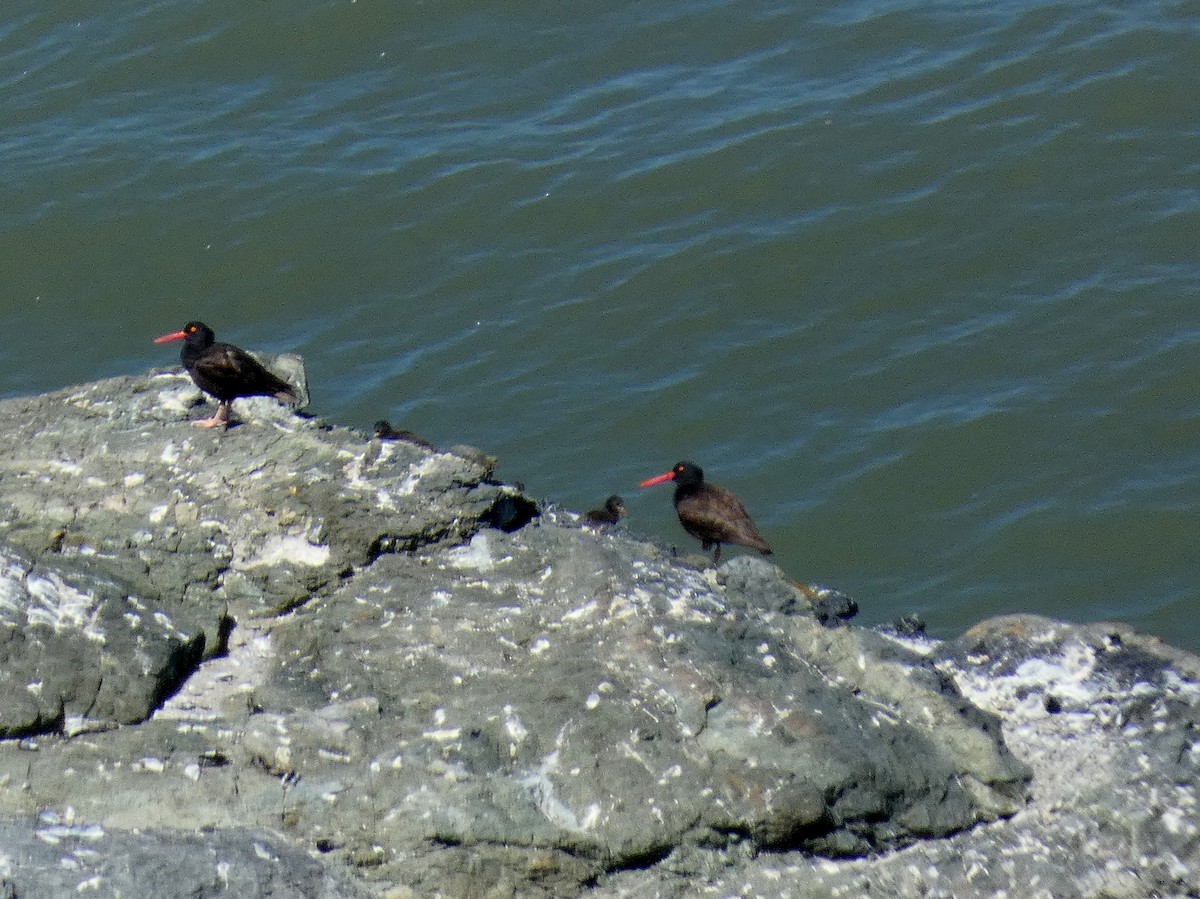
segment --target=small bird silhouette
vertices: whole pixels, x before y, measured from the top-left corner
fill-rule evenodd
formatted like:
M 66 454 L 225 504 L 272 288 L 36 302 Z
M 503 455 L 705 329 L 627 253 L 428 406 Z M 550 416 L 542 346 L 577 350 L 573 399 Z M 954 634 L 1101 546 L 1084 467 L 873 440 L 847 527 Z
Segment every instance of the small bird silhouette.
M 621 497 L 617 495 L 610 495 L 602 507 L 585 512 L 584 518 L 589 523 L 598 525 L 615 524 L 627 514 L 625 505 Z

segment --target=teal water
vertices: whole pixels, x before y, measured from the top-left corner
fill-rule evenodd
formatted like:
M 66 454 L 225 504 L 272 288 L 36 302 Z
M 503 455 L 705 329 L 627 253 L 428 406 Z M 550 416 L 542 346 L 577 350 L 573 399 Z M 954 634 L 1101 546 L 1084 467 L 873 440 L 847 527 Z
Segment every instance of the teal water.
M 315 414 L 365 428 L 382 416 L 442 444 L 470 442 L 501 456 L 500 475 L 566 508 L 589 509 L 613 491 L 627 498 L 630 529 L 690 551 L 664 488 L 639 492 L 636 483 L 688 457 L 742 497 L 791 575 L 851 592 L 872 624 L 915 610 L 946 637 L 991 614 L 1022 610 L 1075 620 L 1118 619 L 1200 650 L 1200 383 L 1200 124 L 1193 85 L 1200 52 L 1200 3 L 655 1 L 633 4 L 306 2 L 287 4 L 126 0 L 107 5 L 17 0 L 0 27 L 0 396 L 34 392 L 176 361 L 150 338 L 199 317 L 228 341 L 307 357 Z

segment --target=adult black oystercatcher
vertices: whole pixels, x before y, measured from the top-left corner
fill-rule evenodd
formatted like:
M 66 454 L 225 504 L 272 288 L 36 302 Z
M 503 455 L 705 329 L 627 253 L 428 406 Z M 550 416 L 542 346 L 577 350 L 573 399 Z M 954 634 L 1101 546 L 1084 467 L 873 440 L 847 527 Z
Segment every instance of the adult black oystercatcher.
M 181 330 L 155 338 L 156 344 L 182 339 L 181 362 L 198 388 L 218 400 L 218 408 L 211 418 L 193 422 L 199 427 L 229 426 L 233 400 L 239 397 L 273 396 L 283 402 L 296 403 L 300 400 L 292 386 L 269 371 L 244 350 L 231 344 L 216 342 L 214 332 L 202 322 L 190 321 Z
M 587 522 L 595 525 L 616 524 L 626 513 L 626 507 L 621 497 L 616 495 L 610 495 L 601 508 L 591 510 L 586 513 L 584 517 Z
M 772 552 L 767 542 L 760 533 L 740 500 L 729 490 L 721 486 L 704 482 L 702 469 L 694 463 L 682 460 L 664 474 L 643 481 L 640 486 L 644 488 L 672 480 L 676 483 L 674 503 L 681 525 L 687 532 L 701 541 L 704 550 L 714 547 L 713 565 L 718 563 L 722 542 L 754 548 L 767 555 Z

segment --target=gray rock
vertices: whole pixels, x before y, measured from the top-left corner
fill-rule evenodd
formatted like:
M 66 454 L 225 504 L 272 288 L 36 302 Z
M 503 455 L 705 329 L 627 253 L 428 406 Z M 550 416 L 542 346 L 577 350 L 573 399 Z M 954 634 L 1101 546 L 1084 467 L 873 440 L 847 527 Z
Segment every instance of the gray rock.
M 843 856 L 950 832 L 1021 807 L 1026 773 L 1003 749 L 993 722 L 976 711 L 935 675 L 906 677 L 904 701 L 941 705 L 945 719 L 937 732 L 917 729 L 798 653 L 787 628 L 736 615 L 702 573 L 636 558 L 637 545 L 605 544 L 586 531 L 547 524 L 512 535 L 482 531 L 467 545 L 433 553 L 421 566 L 399 557 L 380 560 L 337 592 L 281 622 L 274 633 L 280 664 L 258 695 L 260 706 L 294 710 L 265 729 L 278 748 L 260 753 L 308 777 L 340 777 L 350 796 L 359 789 L 387 809 L 379 826 L 391 844 L 443 844 L 446 852 L 480 852 L 499 842 L 573 854 L 599 871 L 660 856 L 682 843 L 748 841 L 766 849 L 797 848 Z M 354 729 L 301 758 L 294 747 L 311 742 L 312 719 L 352 697 L 379 709 L 369 729 Z M 363 757 L 381 761 L 372 779 L 356 785 L 345 765 Z M 326 827 L 338 816 L 322 806 L 311 811 Z M 909 653 L 908 664 L 928 669 L 926 660 Z M 321 752 L 340 759 L 336 776 Z M 958 747 L 968 742 L 985 762 Z M 893 660 L 902 651 L 886 643 Z
M 777 566 L 760 558 L 749 556 L 738 556 L 722 564 L 717 572 L 717 581 L 725 590 L 725 601 L 738 610 L 776 611 L 786 614 L 810 614 L 824 625 L 835 626 L 854 617 L 858 611 L 857 603 L 844 593 L 830 588 L 804 584 L 787 578 Z
M 48 812 L 39 816 L 36 824 L 0 820 L 0 897 L 31 899 L 83 895 L 136 897 L 151 896 L 167 899 L 203 896 L 271 897 L 275 899 L 355 899 L 372 895 L 345 873 L 328 867 L 267 831 L 235 827 L 198 835 L 171 830 L 142 831 L 114 830 Z
M 1200 826 L 1196 814 L 1200 766 L 1200 659 L 1118 625 L 1074 626 L 1032 616 L 1011 616 L 985 621 L 954 642 L 914 640 L 910 647 L 931 657 L 936 671 L 957 685 L 972 702 L 996 715 L 1007 744 L 1032 770 L 1030 802 L 1015 815 L 957 833 L 944 840 L 925 840 L 897 851 L 829 865 L 795 851 L 733 862 L 723 869 L 702 868 L 694 853 L 675 861 L 677 869 L 706 871 L 705 894 L 795 897 L 873 896 L 906 897 L 987 897 L 1019 895 L 1040 899 L 1083 899 L 1087 897 L 1191 897 L 1200 893 Z M 616 873 L 600 882 L 592 897 L 694 896 L 687 884 L 665 864 L 653 870 Z M 1062 709 L 1050 713 L 1044 705 L 1048 693 L 1060 697 Z M 823 632 L 841 638 L 846 630 Z
M 222 652 L 230 618 L 276 614 L 338 582 L 345 573 L 383 553 L 412 550 L 442 540 L 459 540 L 471 533 L 480 514 L 494 502 L 500 488 L 484 483 L 485 466 L 452 454 L 434 454 L 404 445 L 367 442 L 348 429 L 323 427 L 268 400 L 266 408 L 287 418 L 265 421 L 253 418 L 256 405 L 238 406 L 242 424 L 226 432 L 189 428 L 183 413 L 198 392 L 183 373 L 157 373 L 143 378 L 121 378 L 0 404 L 0 418 L 10 425 L 0 436 L 0 537 L 35 560 L 52 558 L 56 567 L 80 559 L 89 569 L 118 582 L 143 603 L 165 615 L 182 634 L 203 634 L 206 654 Z
M 53 730 L 71 733 L 144 721 L 198 666 L 205 643 L 203 633 L 185 633 L 155 604 L 137 596 L 131 587 L 78 559 L 57 559 L 53 568 L 44 562 L 34 564 L 17 551 L 0 545 L 0 694 L 8 698 L 0 707 L 0 737 L 24 736 Z
M 269 400 L 237 406 L 241 424 L 225 433 L 192 429 L 186 415 L 199 396 L 182 373 L 117 379 L 0 405 L 0 686 L 7 688 L 0 745 L 0 896 L 60 895 L 92 887 L 107 895 L 385 895 L 389 896 L 994 895 L 1005 890 L 1050 895 L 1168 895 L 1194 888 L 1197 661 L 1126 632 L 1034 622 L 983 627 L 951 645 L 835 624 L 849 608 L 754 557 L 736 557 L 715 571 L 686 567 L 622 532 L 598 533 L 489 479 L 496 460 L 466 447 L 445 453 L 411 442 L 374 440 L 300 416 Z

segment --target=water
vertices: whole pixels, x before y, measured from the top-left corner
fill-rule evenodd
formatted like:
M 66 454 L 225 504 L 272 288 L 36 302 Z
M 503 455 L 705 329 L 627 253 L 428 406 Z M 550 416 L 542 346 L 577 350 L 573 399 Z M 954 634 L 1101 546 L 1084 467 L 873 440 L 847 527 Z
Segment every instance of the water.
M 364 428 L 383 416 L 440 444 L 471 442 L 501 456 L 500 475 L 568 508 L 591 509 L 613 491 L 626 497 L 631 529 L 690 550 L 664 487 L 638 492 L 636 483 L 687 457 L 741 496 L 792 576 L 848 590 L 873 624 L 916 610 L 947 637 L 990 614 L 1025 610 L 1073 620 L 1118 619 L 1200 650 L 1200 384 L 1200 129 L 1195 111 L 1195 61 L 1200 58 L 1200 3 L 653 0 L 636 4 L 338 2 L 256 3 L 127 0 L 110 4 L 10 2 L 0 30 L 0 334 L 0 396 L 41 391 L 175 361 L 149 338 L 200 317 L 234 343 L 306 356 L 317 414 Z

